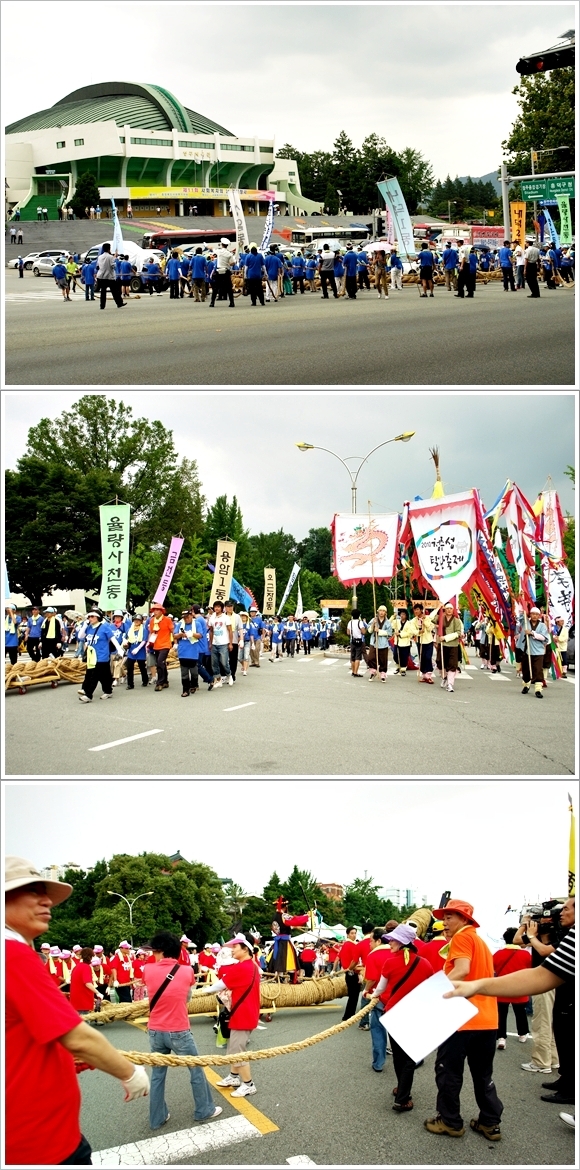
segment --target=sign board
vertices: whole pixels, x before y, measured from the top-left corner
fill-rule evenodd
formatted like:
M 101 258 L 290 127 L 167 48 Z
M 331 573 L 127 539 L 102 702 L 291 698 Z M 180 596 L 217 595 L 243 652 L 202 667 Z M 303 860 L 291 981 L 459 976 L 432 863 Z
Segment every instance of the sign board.
M 227 198 L 232 188 L 220 187 L 186 186 L 167 187 L 157 186 L 129 187 L 129 195 L 131 199 L 179 198 L 188 197 L 211 198 Z M 265 191 L 254 189 L 239 189 L 238 193 L 242 199 L 262 200 L 267 201 L 275 198 L 277 193 L 273 191 Z
M 573 175 L 568 177 L 556 178 L 547 180 L 547 194 L 553 196 L 567 194 L 571 198 L 575 198 L 575 179 Z
M 521 180 L 521 196 L 524 201 L 532 201 L 547 197 L 547 180 L 539 179 L 541 180 Z

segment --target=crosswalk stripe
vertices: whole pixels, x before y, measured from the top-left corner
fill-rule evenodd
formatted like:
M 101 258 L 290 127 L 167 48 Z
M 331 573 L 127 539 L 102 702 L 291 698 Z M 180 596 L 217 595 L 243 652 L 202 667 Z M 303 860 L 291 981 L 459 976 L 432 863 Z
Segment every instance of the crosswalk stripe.
M 261 1136 L 260 1131 L 243 1116 L 242 1115 L 174 1132 L 168 1132 L 137 1142 L 92 1152 L 92 1161 L 94 1166 L 110 1167 L 170 1165 L 185 1158 L 190 1159 L 211 1150 L 215 1150 Z

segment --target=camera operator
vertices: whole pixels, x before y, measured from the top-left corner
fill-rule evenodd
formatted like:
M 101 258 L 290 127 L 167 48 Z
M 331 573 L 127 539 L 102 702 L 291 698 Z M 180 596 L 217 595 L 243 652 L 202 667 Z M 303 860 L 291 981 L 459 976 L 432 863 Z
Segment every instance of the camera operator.
M 553 1014 L 555 990 L 551 990 L 543 994 L 533 996 L 533 1010 L 531 1028 L 533 1046 L 530 1061 L 521 1066 L 525 1071 L 549 1074 L 559 1064 L 553 1032 Z M 554 943 L 558 941 L 555 935 L 553 919 L 549 916 L 539 916 L 537 921 L 528 914 L 523 917 L 519 928 L 514 937 L 514 943 L 530 948 L 532 969 L 537 968 L 555 949 Z

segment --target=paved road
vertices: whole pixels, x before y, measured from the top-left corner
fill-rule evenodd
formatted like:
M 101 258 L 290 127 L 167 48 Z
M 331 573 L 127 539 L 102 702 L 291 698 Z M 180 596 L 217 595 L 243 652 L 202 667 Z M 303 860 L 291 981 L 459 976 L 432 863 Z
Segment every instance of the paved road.
M 6 772 L 10 777 L 75 776 L 305 776 L 488 776 L 567 777 L 574 774 L 574 679 L 551 682 L 540 702 L 532 693 L 524 697 L 512 667 L 503 667 L 500 677 L 478 670 L 476 659 L 457 679 L 454 694 L 418 683 L 416 672 L 403 678 L 390 674 L 386 683 L 352 678 L 345 660 L 316 654 L 271 663 L 264 655 L 260 667 L 234 685 L 208 692 L 204 684 L 196 696 L 182 699 L 178 669 L 169 671 L 170 688 L 164 692 L 118 687 L 104 707 L 97 694 L 91 705 L 78 702 L 75 685 L 31 688 L 26 697 L 12 691 L 6 699 Z M 43 725 L 43 737 L 23 735 L 23 727 Z M 146 737 L 96 751 L 90 749 L 142 734 Z M 352 734 L 357 727 L 369 734 Z
M 211 308 L 188 299 L 172 302 L 167 295 L 130 301 L 120 318 L 112 300 L 102 318 L 97 303 L 86 303 L 80 291 L 66 305 L 51 279 L 28 276 L 21 282 L 14 271 L 6 270 L 6 385 L 11 386 L 63 386 L 340 385 L 568 386 L 574 384 L 574 288 L 542 292 L 542 305 L 529 306 L 526 292 L 504 293 L 498 282 L 478 287 L 475 299 L 457 306 L 453 295 L 440 288 L 426 306 L 420 305 L 415 285 L 380 301 L 373 291 L 360 294 L 356 301 L 328 299 L 308 293 L 253 309 L 248 298 L 238 298 L 233 312 L 224 301 Z
M 207 1130 L 215 1126 L 214 1140 L 223 1142 L 220 1148 L 197 1154 L 179 1148 L 178 1133 L 192 1126 L 192 1100 L 187 1073 L 169 1069 L 165 1095 L 172 1119 L 161 1133 L 168 1138 L 166 1165 L 286 1165 L 288 1159 L 303 1155 L 318 1165 L 432 1165 L 453 1166 L 544 1165 L 565 1166 L 574 1164 L 574 1135 L 558 1117 L 559 1107 L 540 1101 L 542 1077 L 522 1071 L 519 1064 L 529 1058 L 529 1047 L 509 1036 L 507 1049 L 495 1056 L 494 1077 L 504 1108 L 501 1143 L 491 1143 L 469 1130 L 462 1139 L 453 1140 L 428 1134 L 422 1121 L 435 1113 L 434 1055 L 416 1072 L 413 1093 L 415 1111 L 399 1116 L 391 1110 L 394 1076 L 390 1057 L 380 1077 L 371 1070 L 370 1036 L 355 1025 L 343 1033 L 307 1050 L 253 1065 L 253 1073 L 258 1092 L 246 1101 L 253 1107 L 243 1120 L 230 1101 L 229 1091 L 214 1090 L 215 1101 L 223 1106 L 226 1128 L 221 1121 L 195 1127 L 194 1137 L 208 1140 Z M 83 1099 L 82 1127 L 95 1152 L 150 1139 L 147 1100 L 124 1104 L 118 1085 L 99 1071 L 80 1074 Z M 271 1047 L 305 1038 L 339 1022 L 345 1001 L 315 1009 L 280 1011 L 265 1030 L 254 1034 L 252 1048 Z M 148 1051 L 146 1033 L 122 1023 L 109 1026 L 105 1035 L 118 1049 Z M 197 1017 L 191 1025 L 200 1053 L 216 1051 L 210 1019 Z M 467 1068 L 461 1103 L 465 1124 L 478 1113 Z M 247 1128 L 247 1139 L 240 1142 L 231 1118 Z M 263 1133 L 272 1122 L 278 1129 Z M 218 1079 L 210 1070 L 209 1079 Z

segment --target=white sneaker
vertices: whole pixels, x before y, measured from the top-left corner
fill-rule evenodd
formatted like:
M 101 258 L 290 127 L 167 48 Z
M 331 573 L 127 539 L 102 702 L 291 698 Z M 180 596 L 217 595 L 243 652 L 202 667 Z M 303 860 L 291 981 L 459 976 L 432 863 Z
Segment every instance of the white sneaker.
M 112 682 L 112 686 L 115 687 L 118 685 L 118 681 L 119 680 L 115 679 Z
M 239 1098 L 254 1095 L 257 1091 L 255 1085 L 251 1082 L 246 1083 L 242 1082 L 239 1087 L 234 1092 L 229 1095 L 232 1097 Z
M 452 693 L 454 692 L 454 688 L 453 687 L 448 685 L 447 687 L 447 691 L 450 693 Z
M 525 1043 L 527 1039 L 528 1034 L 524 1035 L 517 1036 L 520 1043 Z
M 100 696 L 101 701 L 102 700 L 110 699 L 113 697 L 112 694 L 104 693 Z
M 204 1122 L 212 1120 L 216 1118 L 222 1114 L 223 1110 L 221 1106 L 216 1106 L 212 1114 L 211 1114 L 206 1118 L 202 1119 Z
M 502 1038 L 500 1038 L 497 1042 L 497 1049 L 500 1050 L 504 1050 L 506 1047 L 506 1039 Z
M 558 1115 L 567 1125 L 573 1129 L 575 1129 L 575 1118 L 573 1115 L 562 1112 Z
M 86 703 L 92 701 L 87 695 L 83 693 L 79 693 L 79 701 Z
M 216 1083 L 218 1087 L 237 1087 L 241 1084 L 240 1077 L 236 1075 L 229 1073 L 225 1078 L 221 1080 Z
M 541 1067 L 534 1065 L 532 1061 L 521 1065 L 522 1069 L 530 1072 L 547 1074 L 552 1072 L 552 1069 L 549 1067 Z
M 223 685 L 221 679 L 216 682 L 217 681 L 214 681 L 213 688 L 214 689 L 221 687 Z
M 231 686 L 234 684 L 234 680 L 231 674 L 228 677 L 228 685 Z

